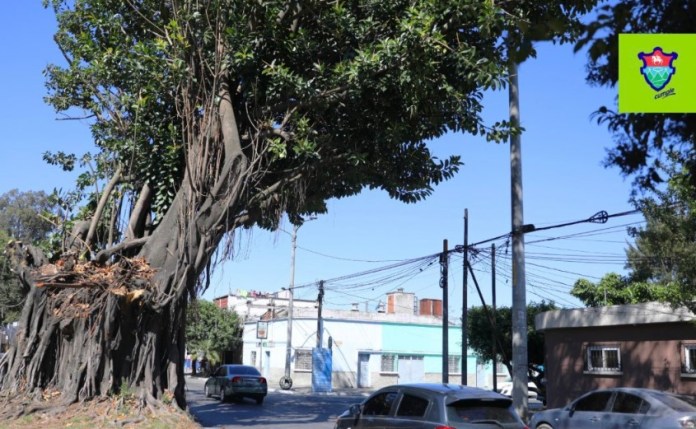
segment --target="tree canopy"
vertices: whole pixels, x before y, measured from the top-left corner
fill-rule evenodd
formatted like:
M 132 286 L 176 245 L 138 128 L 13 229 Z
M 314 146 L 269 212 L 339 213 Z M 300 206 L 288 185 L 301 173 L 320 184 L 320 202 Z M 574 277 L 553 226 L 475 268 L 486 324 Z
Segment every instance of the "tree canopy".
M 497 352 L 495 356 L 493 352 L 493 341 L 491 320 L 492 310 L 481 306 L 469 308 L 467 312 L 468 338 L 469 346 L 481 360 L 491 361 L 495 358 L 497 362 L 503 363 L 507 368 L 510 374 L 513 374 L 512 367 L 512 307 L 498 307 L 495 313 L 495 324 L 498 335 Z M 554 303 L 542 301 L 541 303 L 531 303 L 527 304 L 528 353 L 529 376 L 542 391 L 543 387 L 541 380 L 544 375 L 544 365 L 545 353 L 543 333 L 537 332 L 535 328 L 535 316 L 540 313 L 557 309 Z
M 569 293 L 589 307 L 595 307 L 611 305 L 636 304 L 654 301 L 669 302 L 675 302 L 678 295 L 677 290 L 673 285 L 656 284 L 644 281 L 636 281 L 615 273 L 607 273 L 599 282 L 594 283 L 586 279 L 578 279 Z
M 190 354 L 195 354 L 199 358 L 205 357 L 213 364 L 219 364 L 224 352 L 240 346 L 242 329 L 237 313 L 219 307 L 210 301 L 202 300 L 195 300 L 188 309 L 186 333 L 187 348 Z

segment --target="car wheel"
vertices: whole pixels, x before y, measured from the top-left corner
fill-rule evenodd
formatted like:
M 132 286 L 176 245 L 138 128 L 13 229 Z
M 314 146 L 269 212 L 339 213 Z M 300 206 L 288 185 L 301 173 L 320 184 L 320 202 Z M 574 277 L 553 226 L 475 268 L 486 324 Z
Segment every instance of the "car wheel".
M 536 426 L 536 429 L 552 429 L 554 428 L 550 425 L 546 423 L 543 423 Z
M 208 386 L 207 385 L 204 387 L 204 391 L 205 397 L 210 398 L 211 396 L 211 394 L 210 394 Z
M 263 404 L 264 398 L 266 397 L 262 396 L 259 396 L 255 398 L 257 406 L 258 405 L 259 405 Z

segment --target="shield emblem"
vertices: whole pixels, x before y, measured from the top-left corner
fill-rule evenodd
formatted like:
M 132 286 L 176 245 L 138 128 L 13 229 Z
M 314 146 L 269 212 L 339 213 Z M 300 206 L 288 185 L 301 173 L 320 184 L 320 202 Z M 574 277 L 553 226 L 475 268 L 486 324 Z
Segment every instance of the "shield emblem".
M 656 91 L 662 90 L 670 81 L 676 70 L 672 65 L 673 61 L 678 57 L 677 53 L 673 52 L 669 54 L 664 53 L 661 47 L 655 47 L 651 53 L 639 53 L 637 57 L 643 61 L 643 65 L 640 70 L 648 84 Z

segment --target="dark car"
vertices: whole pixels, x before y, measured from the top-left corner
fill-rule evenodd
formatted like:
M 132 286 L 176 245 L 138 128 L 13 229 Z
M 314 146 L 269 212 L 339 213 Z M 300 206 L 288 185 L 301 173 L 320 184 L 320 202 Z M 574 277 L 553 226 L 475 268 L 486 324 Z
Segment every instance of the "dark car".
M 645 388 L 612 388 L 595 390 L 581 396 L 563 408 L 551 409 L 534 414 L 530 423 L 531 429 L 582 429 L 587 428 L 612 429 L 616 428 L 647 429 L 677 429 L 696 428 L 696 400 L 692 397 L 673 394 Z
M 219 396 L 221 402 L 231 398 L 241 400 L 245 397 L 251 398 L 255 400 L 257 404 L 262 404 L 267 393 L 267 381 L 254 366 L 231 364 L 220 366 L 211 377 L 207 379 L 204 387 L 206 398 L 214 395 Z
M 355 404 L 337 418 L 335 429 L 391 428 L 431 429 L 526 429 L 525 425 L 513 408 L 511 399 L 498 393 L 482 389 L 451 384 L 422 383 L 414 384 L 394 385 L 380 389 L 372 394 L 362 404 Z

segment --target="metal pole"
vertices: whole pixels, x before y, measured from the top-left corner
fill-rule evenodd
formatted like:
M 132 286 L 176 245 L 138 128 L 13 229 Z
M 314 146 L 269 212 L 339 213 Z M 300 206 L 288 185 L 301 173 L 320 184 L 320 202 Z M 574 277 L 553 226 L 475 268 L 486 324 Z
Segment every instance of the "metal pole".
M 448 325 L 448 242 L 445 238 L 443 241 L 443 252 L 441 255 L 441 278 L 440 280 L 443 291 L 443 313 L 442 354 L 442 383 L 448 383 L 449 368 L 448 333 L 449 326 Z
M 512 237 L 512 265 L 513 275 L 512 320 L 513 402 L 515 408 L 520 416 L 524 421 L 528 421 L 528 378 L 526 288 L 524 247 L 523 214 L 522 172 L 521 163 L 521 138 L 519 133 L 514 133 L 510 138 Z M 509 105 L 511 126 L 518 128 L 520 124 L 519 101 L 518 66 L 515 57 L 511 55 L 509 67 Z
M 463 259 L 463 288 L 462 311 L 462 326 L 461 367 L 461 384 L 466 386 L 468 382 L 468 308 L 468 273 L 466 264 L 468 259 L 468 209 L 465 209 L 464 214 L 464 236 Z

